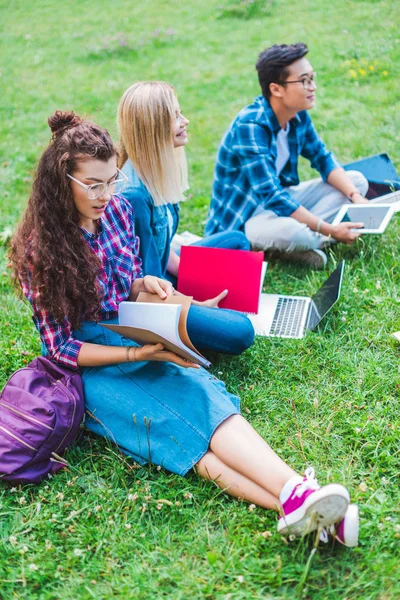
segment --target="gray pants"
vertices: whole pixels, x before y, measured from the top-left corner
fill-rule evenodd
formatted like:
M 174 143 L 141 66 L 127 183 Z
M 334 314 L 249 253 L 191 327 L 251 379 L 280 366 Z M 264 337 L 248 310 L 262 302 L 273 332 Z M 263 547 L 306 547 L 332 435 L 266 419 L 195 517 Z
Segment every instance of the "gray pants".
M 306 225 L 299 222 L 291 217 L 280 217 L 272 211 L 259 209 L 254 216 L 245 223 L 245 233 L 254 249 L 263 250 L 274 248 L 288 251 L 313 249 L 322 247 L 328 242 L 327 237 L 312 230 Z M 291 196 L 314 215 L 330 223 L 341 207 L 351 202 L 344 195 L 329 184 L 324 182 L 320 177 L 309 181 L 303 182 L 298 185 L 287 188 Z M 368 191 L 368 181 L 359 171 L 348 171 L 347 174 L 363 196 Z

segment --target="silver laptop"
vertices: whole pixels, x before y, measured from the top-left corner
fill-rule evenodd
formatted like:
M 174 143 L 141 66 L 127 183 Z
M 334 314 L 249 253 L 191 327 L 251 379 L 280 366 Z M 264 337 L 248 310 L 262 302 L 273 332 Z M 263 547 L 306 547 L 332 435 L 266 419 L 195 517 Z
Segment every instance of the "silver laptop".
M 289 296 L 270 294 L 261 294 L 258 315 L 248 315 L 257 335 L 269 337 L 302 338 L 308 330 L 313 330 L 329 311 L 339 298 L 344 269 L 345 261 L 341 261 L 337 267 L 312 298 L 306 297 Z
M 394 206 L 394 212 L 400 212 L 400 190 L 378 197 L 374 199 L 370 200 L 371 204 L 390 204 Z

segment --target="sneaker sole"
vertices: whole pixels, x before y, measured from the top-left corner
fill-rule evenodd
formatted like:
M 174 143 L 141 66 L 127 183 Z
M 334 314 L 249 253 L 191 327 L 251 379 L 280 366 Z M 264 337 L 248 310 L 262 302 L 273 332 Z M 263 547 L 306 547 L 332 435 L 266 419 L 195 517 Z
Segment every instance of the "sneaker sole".
M 291 534 L 298 536 L 302 536 L 313 531 L 319 527 L 326 527 L 338 522 L 344 517 L 350 501 L 349 494 L 346 488 L 338 484 L 329 484 L 318 490 L 304 501 L 303 505 L 296 510 L 280 519 L 278 523 L 278 532 L 284 535 Z

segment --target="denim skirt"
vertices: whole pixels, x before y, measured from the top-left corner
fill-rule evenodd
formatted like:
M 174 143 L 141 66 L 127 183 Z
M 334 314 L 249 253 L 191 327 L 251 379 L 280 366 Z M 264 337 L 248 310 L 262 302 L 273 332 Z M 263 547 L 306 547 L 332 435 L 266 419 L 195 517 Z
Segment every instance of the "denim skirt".
M 238 397 L 228 392 L 223 383 L 204 369 L 186 369 L 172 363 L 147 361 L 121 363 L 114 365 L 82 368 L 85 402 L 87 413 L 85 424 L 89 430 L 115 442 L 123 452 L 131 456 L 140 464 L 153 463 L 179 475 L 185 475 L 202 457 L 207 451 L 212 437 L 217 427 L 230 416 L 240 412 L 240 401 Z M 74 331 L 74 337 L 85 342 L 113 346 L 137 345 L 135 343 L 93 322 L 84 322 L 79 330 Z

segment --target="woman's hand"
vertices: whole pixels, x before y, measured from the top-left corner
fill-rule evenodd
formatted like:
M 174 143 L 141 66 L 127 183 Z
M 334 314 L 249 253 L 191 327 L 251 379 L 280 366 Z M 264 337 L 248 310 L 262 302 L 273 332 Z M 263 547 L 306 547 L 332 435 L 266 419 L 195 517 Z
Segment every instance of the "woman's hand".
M 204 306 L 213 308 L 217 308 L 220 302 L 227 296 L 228 292 L 227 288 L 226 290 L 222 291 L 220 294 L 215 297 L 202 302 L 198 301 L 193 301 L 192 303 L 199 306 Z
M 144 291 L 151 293 L 157 294 L 160 298 L 164 299 L 168 296 L 173 295 L 174 289 L 171 282 L 154 276 L 147 275 L 143 279 Z
M 166 298 L 174 293 L 174 289 L 172 285 L 169 281 L 150 275 L 147 275 L 143 278 L 139 278 L 134 281 L 131 287 L 131 292 L 129 298 L 132 301 L 136 301 L 137 297 L 140 292 L 145 292 L 157 294 L 162 300 Z
M 135 357 L 135 362 L 146 361 L 171 362 L 185 368 L 194 368 L 198 369 L 201 367 L 195 363 L 185 360 L 174 353 L 170 351 L 164 350 L 164 346 L 160 343 L 158 344 L 149 344 L 136 348 Z

